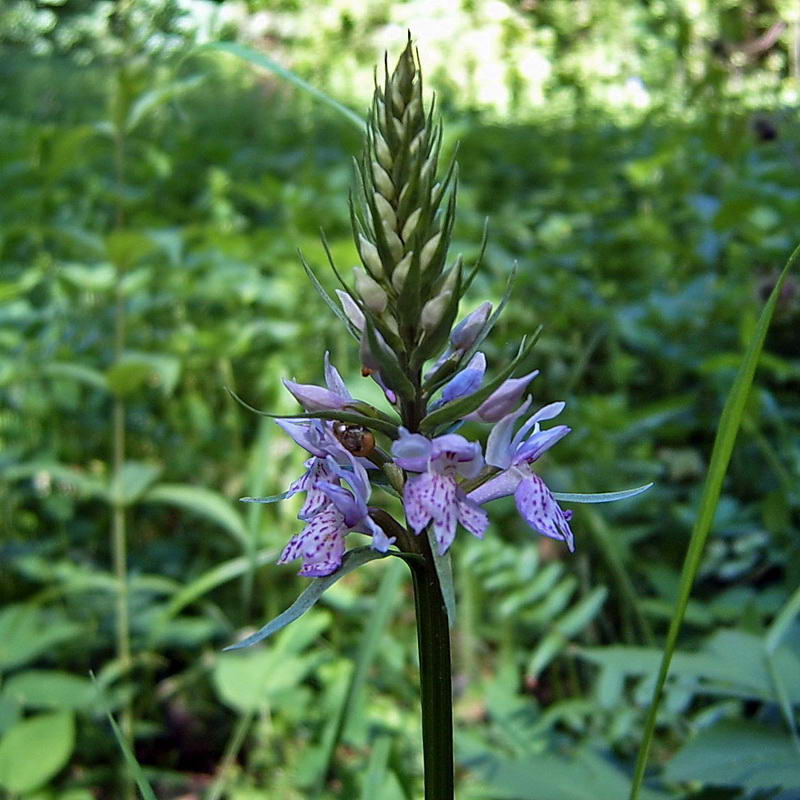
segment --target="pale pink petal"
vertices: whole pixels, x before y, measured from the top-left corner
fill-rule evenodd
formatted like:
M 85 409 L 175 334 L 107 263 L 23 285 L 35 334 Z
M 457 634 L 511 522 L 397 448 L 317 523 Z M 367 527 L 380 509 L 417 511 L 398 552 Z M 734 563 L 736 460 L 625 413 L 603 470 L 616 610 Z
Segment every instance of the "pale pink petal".
M 428 499 L 435 489 L 433 476 L 426 472 L 419 475 L 410 477 L 407 481 L 404 488 L 404 506 L 407 522 L 414 532 L 418 534 L 422 531 L 431 519 Z
M 461 492 L 456 492 L 457 514 L 458 520 L 465 529 L 478 538 L 483 538 L 484 533 L 489 523 L 488 513 L 475 502 Z
M 552 494 L 538 475 L 531 475 L 520 482 L 515 493 L 515 498 L 518 510 L 529 525 L 540 534 L 559 540 L 565 541 L 570 551 L 574 551 L 574 539 L 569 523 L 571 513 L 565 513 L 560 507 Z

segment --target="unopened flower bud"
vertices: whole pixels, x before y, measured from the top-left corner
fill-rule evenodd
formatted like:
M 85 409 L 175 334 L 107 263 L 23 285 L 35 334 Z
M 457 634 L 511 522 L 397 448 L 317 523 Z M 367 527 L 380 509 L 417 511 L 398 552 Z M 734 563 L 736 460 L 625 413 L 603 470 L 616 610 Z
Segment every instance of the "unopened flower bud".
M 381 135 L 376 130 L 375 135 L 375 151 L 379 162 L 384 169 L 388 171 L 391 167 L 393 163 L 391 154 L 387 144 Z
M 492 309 L 492 304 L 487 301 L 482 304 L 455 326 L 450 335 L 450 341 L 454 350 L 466 351 L 473 345 L 477 337 L 487 321 Z
M 363 263 L 373 277 L 378 277 L 382 275 L 383 271 L 383 266 L 377 248 L 361 234 L 359 234 L 359 250 Z
M 393 271 L 391 280 L 394 288 L 398 293 L 402 291 L 411 263 L 413 257 L 413 253 L 407 253 L 397 265 Z
M 371 277 L 362 269 L 354 266 L 353 271 L 355 279 L 356 290 L 359 295 L 368 309 L 376 314 L 380 314 L 386 309 L 388 298 L 384 289 Z
M 407 106 L 403 115 L 403 120 L 405 125 L 409 125 L 414 118 L 418 116 L 420 108 L 420 104 L 419 99 L 415 97 Z
M 434 235 L 425 245 L 422 250 L 420 258 L 420 271 L 424 272 L 427 268 L 432 260 L 438 248 L 441 238 L 441 232 Z
M 399 88 L 397 85 L 393 85 L 391 89 L 392 104 L 397 117 L 402 113 L 404 104 L 403 98 Z
M 404 250 L 403 245 L 400 239 L 394 231 L 384 224 L 384 233 L 391 255 L 395 261 L 399 261 L 403 255 Z
M 300 384 L 287 379 L 283 379 L 284 385 L 306 411 L 314 411 L 337 410 L 341 409 L 350 402 L 350 398 L 319 386 L 307 384 Z
M 364 331 L 365 323 L 365 319 L 364 314 L 349 294 L 343 290 L 337 289 L 336 292 L 342 306 L 344 313 L 356 329 L 360 332 Z
M 374 192 L 373 197 L 376 207 L 383 223 L 391 230 L 397 229 L 397 221 L 395 213 L 390 203 L 379 192 Z
M 388 173 L 384 169 L 377 161 L 372 161 L 372 172 L 374 183 L 379 192 L 387 199 L 393 198 L 395 193 L 395 188 Z
M 458 275 L 458 268 L 453 268 L 448 275 L 441 289 L 437 295 L 426 303 L 422 308 L 420 320 L 423 330 L 429 333 L 436 328 L 442 319 L 452 299 L 456 279 Z
M 421 209 L 417 208 L 408 218 L 402 230 L 401 235 L 404 242 L 408 242 L 416 229 L 421 213 Z
M 409 152 L 412 156 L 416 154 L 420 147 L 425 136 L 425 131 L 423 130 L 418 133 L 414 138 L 409 145 Z
M 519 404 L 531 380 L 538 375 L 538 369 L 522 377 L 506 380 L 473 412 L 463 418 L 470 421 L 496 422 L 514 410 Z

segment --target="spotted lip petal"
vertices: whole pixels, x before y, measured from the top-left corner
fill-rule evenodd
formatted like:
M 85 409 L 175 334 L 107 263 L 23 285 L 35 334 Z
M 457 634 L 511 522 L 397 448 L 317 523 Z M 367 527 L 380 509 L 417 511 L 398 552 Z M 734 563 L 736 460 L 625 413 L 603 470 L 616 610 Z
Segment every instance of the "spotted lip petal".
M 524 479 L 520 481 L 515 491 L 515 500 L 519 512 L 530 526 L 539 533 L 551 538 L 564 541 L 571 552 L 574 552 L 574 538 L 569 523 L 571 512 L 564 512 L 542 480 L 536 475 L 532 473 Z
M 404 504 L 407 522 L 415 533 L 420 534 L 428 524 L 432 522 L 440 556 L 445 554 L 455 537 L 456 526 L 459 522 L 472 534 L 481 539 L 488 525 L 488 515 L 475 503 L 467 497 L 450 476 L 434 472 L 426 472 L 408 479 L 404 488 Z

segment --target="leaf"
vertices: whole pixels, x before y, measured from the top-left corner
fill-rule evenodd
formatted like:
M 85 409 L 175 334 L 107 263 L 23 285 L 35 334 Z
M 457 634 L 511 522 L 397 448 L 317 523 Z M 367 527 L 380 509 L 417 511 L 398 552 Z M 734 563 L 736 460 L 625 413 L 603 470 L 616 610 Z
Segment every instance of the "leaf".
M 365 332 L 371 355 L 376 359 L 381 376 L 385 383 L 402 397 L 413 398 L 416 393 L 413 385 L 406 375 L 395 354 L 387 345 L 380 341 L 374 324 L 368 312 L 365 317 Z
M 42 370 L 43 374 L 53 378 L 73 380 L 77 382 L 85 384 L 92 387 L 108 391 L 109 387 L 107 383 L 106 376 L 100 371 L 79 363 L 57 362 L 53 361 L 45 365 Z
M 213 683 L 219 696 L 226 704 L 240 713 L 254 712 L 264 708 L 278 700 L 300 684 L 315 664 L 314 660 L 300 654 L 311 640 L 317 639 L 330 622 L 331 614 L 316 612 L 302 620 L 298 627 L 304 626 L 308 628 L 307 635 L 299 638 L 295 643 L 284 646 L 283 638 L 288 631 L 280 636 L 276 646 L 237 653 L 223 653 L 219 657 L 213 671 Z
M 449 552 L 440 556 L 438 545 L 432 525 L 427 525 L 426 532 L 435 568 L 447 614 L 449 627 L 453 630 L 456 620 L 456 603 L 451 558 Z
M 301 414 L 278 414 L 262 411 L 250 405 L 229 388 L 225 387 L 231 396 L 244 407 L 257 414 L 274 419 L 295 420 L 321 419 L 346 422 L 364 426 L 373 430 L 378 430 L 393 439 L 398 438 L 399 434 L 398 430 L 399 425 L 383 418 L 371 416 L 354 411 L 344 410 L 305 412 Z M 353 406 L 358 405 L 355 400 Z
M 278 557 L 280 550 L 276 549 L 259 551 L 254 557 L 248 556 L 241 556 L 222 563 L 205 572 L 187 584 L 171 598 L 169 602 L 154 620 L 150 634 L 155 637 L 166 623 L 188 605 L 207 594 L 219 586 L 242 575 L 254 566 L 260 566 L 272 562 Z
M 11 698 L 21 706 L 29 708 L 64 710 L 78 710 L 90 707 L 95 695 L 91 682 L 87 678 L 55 670 L 28 670 L 12 675 L 3 686 L 4 695 Z
M 611 492 L 595 493 L 567 493 L 553 492 L 553 496 L 559 501 L 573 503 L 603 503 L 626 499 L 636 496 L 643 493 L 653 486 L 653 482 L 646 484 L 633 489 Z
M 378 797 L 386 797 L 381 791 L 386 776 L 392 741 L 392 737 L 385 733 L 380 733 L 371 744 L 370 754 L 361 791 L 360 800 L 373 800 Z
M 91 678 L 94 684 L 118 746 L 144 800 L 158 800 L 135 756 L 111 713 L 107 710 L 108 704 L 102 691 L 100 684 L 92 673 Z
M 371 612 L 368 616 L 360 640 L 348 686 L 340 711 L 335 732 L 329 741 L 325 760 L 326 768 L 321 771 L 320 778 L 323 779 L 328 773 L 341 736 L 346 729 L 349 721 L 356 719 L 359 714 L 361 697 L 370 671 L 378 654 L 380 645 L 385 635 L 390 622 L 397 608 L 398 591 L 405 574 L 404 565 L 394 560 L 387 564 L 383 572 L 378 590 L 374 596 Z
M 188 484 L 165 484 L 154 485 L 141 498 L 142 502 L 164 503 L 181 507 L 206 518 L 219 525 L 244 546 L 248 545 L 250 535 L 241 517 L 226 498 L 208 489 Z
M 158 477 L 162 470 L 161 465 L 151 464 L 131 460 L 124 463 L 118 476 L 111 479 L 109 494 L 113 501 L 125 506 L 135 503 Z
M 239 502 L 265 504 L 269 504 L 282 501 L 294 495 L 294 491 L 288 490 L 277 495 L 262 497 L 243 497 L 239 498 Z
M 608 594 L 606 587 L 598 586 L 554 622 L 551 629 L 537 646 L 528 663 L 527 674 L 533 677 L 538 677 L 542 670 L 566 647 L 570 639 L 582 631 L 598 613 Z
M 106 372 L 105 379 L 111 391 L 118 396 L 126 396 L 138 390 L 145 385 L 160 387 L 166 397 L 174 391 L 180 374 L 180 360 L 171 356 L 132 351 L 126 351 Z
M 147 235 L 137 230 L 127 229 L 117 229 L 111 231 L 105 238 L 106 251 L 108 259 L 121 270 L 127 270 L 141 259 L 153 252 L 156 246 L 154 240 Z
M 669 628 L 646 722 L 644 733 L 637 756 L 635 771 L 629 800 L 636 800 L 639 794 L 655 729 L 659 704 L 693 585 L 699 569 L 705 543 L 713 522 L 726 473 L 764 343 L 774 310 L 789 272 L 800 256 L 800 245 L 790 256 L 773 288 L 760 316 L 723 409 L 713 447 L 708 471 L 681 576 L 677 603 Z
M 0 471 L 4 478 L 10 481 L 33 477 L 41 478 L 46 481 L 54 480 L 58 483 L 73 488 L 80 494 L 87 497 L 101 497 L 108 500 L 107 488 L 103 482 L 92 476 L 74 467 L 52 462 L 29 462 L 10 466 Z
M 370 561 L 387 557 L 391 553 L 381 553 L 368 547 L 363 547 L 351 550 L 345 554 L 341 567 L 333 574 L 325 577 L 312 579 L 312 582 L 290 607 L 255 633 L 239 642 L 224 649 L 226 651 L 239 650 L 257 643 L 272 635 L 300 617 L 316 603 L 327 589 L 347 574 Z
M 64 767 L 73 751 L 75 735 L 73 716 L 68 711 L 34 716 L 23 720 L 10 729 L 0 741 L 0 785 L 13 794 L 33 791 L 43 785 Z
M 627 775 L 612 764 L 610 758 L 584 747 L 579 749 L 568 757 L 547 752 L 541 753 L 526 751 L 523 757 L 510 758 L 494 751 L 482 743 L 465 746 L 468 737 L 459 737 L 460 761 L 489 787 L 491 800 L 593 800 L 623 797 L 628 781 Z M 666 800 L 667 795 L 647 790 L 643 796 L 647 800 Z
M 709 786 L 743 787 L 750 791 L 780 788 L 793 789 L 800 787 L 800 758 L 791 738 L 779 729 L 744 720 L 726 720 L 702 731 L 684 746 L 666 765 L 665 779 L 669 781 L 698 781 Z
M 0 671 L 23 665 L 32 661 L 55 646 L 78 636 L 82 629 L 59 615 L 48 615 L 34 605 L 17 604 L 7 606 L 0 611 Z
M 131 106 L 125 122 L 125 131 L 129 132 L 149 113 L 154 110 L 160 105 L 200 85 L 203 80 L 203 76 L 195 75 L 179 80 L 173 81 L 164 86 L 154 88 L 141 94 Z
M 365 121 L 356 113 L 322 91 L 305 81 L 292 71 L 270 58 L 265 54 L 243 45 L 231 42 L 211 42 L 198 48 L 229 53 L 274 73 L 293 84 L 324 103 L 335 109 L 357 127 L 362 133 L 365 129 Z
M 338 303 L 335 302 L 321 283 L 301 252 L 298 249 L 298 254 L 305 272 L 313 286 L 324 302 L 336 317 L 340 319 L 354 338 L 358 339 L 358 333 L 353 324 L 348 318 Z

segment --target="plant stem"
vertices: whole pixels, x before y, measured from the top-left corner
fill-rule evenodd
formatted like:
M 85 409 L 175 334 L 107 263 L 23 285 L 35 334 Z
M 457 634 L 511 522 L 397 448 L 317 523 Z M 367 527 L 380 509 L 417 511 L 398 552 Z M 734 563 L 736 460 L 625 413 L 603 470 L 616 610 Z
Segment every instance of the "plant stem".
M 452 689 L 450 635 L 446 609 L 432 555 L 426 536 L 413 537 L 424 557 L 423 561 L 408 562 L 412 573 L 416 612 L 420 671 L 425 800 L 452 800 L 454 792 Z
M 117 582 L 115 609 L 116 654 L 123 674 L 127 675 L 131 666 L 131 659 L 126 519 L 122 481 L 126 447 L 125 424 L 125 403 L 120 395 L 114 398 L 112 413 L 112 460 L 113 476 L 111 545 L 114 574 Z M 114 230 L 121 230 L 125 225 L 124 200 L 126 142 L 124 129 L 117 109 L 114 121 L 114 163 L 116 192 Z M 115 364 L 123 356 L 126 340 L 126 326 L 125 299 L 123 287 L 124 269 L 122 263 L 115 263 L 113 356 Z M 120 714 L 120 727 L 124 738 L 132 751 L 134 742 L 134 722 L 132 702 L 128 700 L 123 704 Z M 126 770 L 123 781 L 123 797 L 127 800 L 133 800 L 135 793 L 132 777 Z M 121 70 L 117 80 L 117 92 L 123 94 Z

